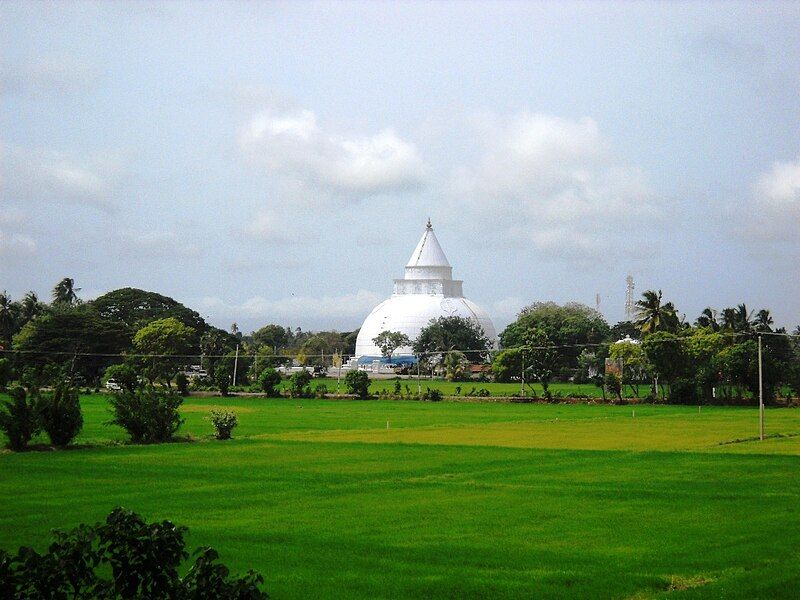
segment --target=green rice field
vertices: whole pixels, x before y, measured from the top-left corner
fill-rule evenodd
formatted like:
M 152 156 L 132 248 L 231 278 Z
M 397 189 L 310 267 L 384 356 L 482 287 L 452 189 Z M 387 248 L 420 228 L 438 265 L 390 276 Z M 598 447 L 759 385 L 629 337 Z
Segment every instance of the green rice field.
M 115 506 L 124 505 L 152 520 L 169 518 L 190 528 L 189 546 L 212 545 L 233 570 L 259 569 L 273 598 L 662 598 L 795 598 L 800 587 L 800 409 L 767 409 L 767 440 L 758 441 L 758 411 L 751 408 L 534 404 L 238 398 L 187 398 L 183 410 L 186 422 L 180 433 L 192 441 L 150 446 L 127 446 L 122 430 L 103 424 L 109 417 L 106 395 L 83 396 L 85 424 L 75 449 L 0 453 L 0 547 L 11 550 L 24 543 L 44 549 L 51 529 L 100 520 Z M 232 441 L 213 441 L 208 411 L 222 405 L 237 411 L 240 422 Z

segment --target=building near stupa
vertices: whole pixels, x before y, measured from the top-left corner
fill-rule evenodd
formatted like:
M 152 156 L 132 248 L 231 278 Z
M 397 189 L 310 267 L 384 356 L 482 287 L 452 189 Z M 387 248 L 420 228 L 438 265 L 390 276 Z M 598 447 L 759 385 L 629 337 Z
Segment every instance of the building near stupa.
M 452 279 L 452 269 L 435 235 L 429 219 L 425 231 L 405 267 L 404 278 L 394 280 L 394 291 L 391 297 L 375 307 L 362 324 L 356 343 L 356 356 L 360 365 L 382 359 L 381 351 L 371 340 L 384 331 L 398 331 L 406 334 L 413 342 L 432 319 L 454 316 L 469 318 L 479 325 L 496 348 L 497 344 L 496 331 L 488 315 L 481 307 L 464 297 L 462 287 L 463 281 Z M 411 347 L 400 347 L 393 353 L 392 363 L 405 363 L 416 362 Z

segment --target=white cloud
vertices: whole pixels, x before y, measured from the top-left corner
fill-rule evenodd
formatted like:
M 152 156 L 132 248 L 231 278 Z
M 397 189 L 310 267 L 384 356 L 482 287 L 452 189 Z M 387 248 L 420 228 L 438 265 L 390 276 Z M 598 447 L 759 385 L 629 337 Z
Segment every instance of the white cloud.
M 90 89 L 97 83 L 99 74 L 94 66 L 86 62 L 67 55 L 49 56 L 41 56 L 35 59 L 16 64 L 5 63 L 0 65 L 0 93 L 19 93 L 31 96 L 53 96 L 85 91 Z
M 216 319 L 258 319 L 264 322 L 292 322 L 309 321 L 322 322 L 346 319 L 363 318 L 384 298 L 376 293 L 360 289 L 357 293 L 338 296 L 291 296 L 275 300 L 270 300 L 260 296 L 252 297 L 239 304 L 228 303 L 217 297 L 204 297 L 197 303 L 202 313 L 207 313 Z
M 424 166 L 416 148 L 412 143 L 403 140 L 389 128 L 370 136 L 342 135 L 327 131 L 320 126 L 313 111 L 303 110 L 283 113 L 265 112 L 257 115 L 240 131 L 239 140 L 241 149 L 248 158 L 271 172 L 279 173 L 313 190 L 342 196 L 359 197 L 410 190 L 418 187 L 424 179 Z
M 0 180 L 4 197 L 17 200 L 54 202 L 59 203 L 65 200 L 81 204 L 87 204 L 107 210 L 113 208 L 112 193 L 121 170 L 117 162 L 107 157 L 91 157 L 78 160 L 63 153 L 51 151 L 33 151 L 15 147 L 0 147 L 4 159 L 0 168 Z
M 0 261 L 18 259 L 30 256 L 36 253 L 37 247 L 36 243 L 31 237 L 21 234 L 10 233 L 0 230 Z
M 165 258 L 186 257 L 193 257 L 200 255 L 200 249 L 196 244 L 186 241 L 185 237 L 179 235 L 172 231 L 138 231 L 126 230 L 114 234 L 114 245 L 127 257 L 161 257 Z
M 748 241 L 763 244 L 784 241 L 797 243 L 800 224 L 800 157 L 792 162 L 774 162 L 770 170 L 758 176 L 754 185 L 752 198 L 744 211 L 738 210 L 740 217 L 738 232 Z
M 602 259 L 616 248 L 625 236 L 636 235 L 639 224 L 660 217 L 655 195 L 641 171 L 614 156 L 609 141 L 602 136 L 596 122 L 590 118 L 571 120 L 543 114 L 524 113 L 510 119 L 491 117 L 479 124 L 482 139 L 486 141 L 479 164 L 462 169 L 456 174 L 453 188 L 461 205 L 482 215 L 481 222 L 497 222 L 507 237 L 531 244 L 543 255 L 576 263 L 589 263 Z
M 287 243 L 298 242 L 302 239 L 308 239 L 307 236 L 296 235 L 291 231 L 291 227 L 280 221 L 274 214 L 266 212 L 260 212 L 247 224 L 243 228 L 243 232 L 250 237 L 263 241 L 273 243 Z

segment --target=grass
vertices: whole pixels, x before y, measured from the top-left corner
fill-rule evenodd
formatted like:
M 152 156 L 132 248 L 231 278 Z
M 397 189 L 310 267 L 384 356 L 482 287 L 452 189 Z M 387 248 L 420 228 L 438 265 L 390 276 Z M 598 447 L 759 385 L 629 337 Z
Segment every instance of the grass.
M 757 442 L 757 411 L 748 408 L 575 405 L 376 401 L 191 398 L 184 404 L 184 428 L 197 442 L 142 447 L 110 444 L 125 439 L 121 430 L 102 424 L 108 417 L 106 397 L 97 395 L 82 398 L 86 424 L 78 442 L 98 446 L 67 451 L 0 454 L 0 547 L 10 549 L 27 542 L 44 548 L 51 528 L 98 520 L 120 503 L 153 519 L 169 518 L 190 527 L 189 546 L 213 545 L 236 572 L 255 567 L 264 574 L 272 597 L 490 597 L 711 598 L 794 597 L 800 584 L 800 410 L 767 410 L 768 440 Z M 210 408 L 224 405 L 239 412 L 240 425 L 229 442 L 211 441 Z

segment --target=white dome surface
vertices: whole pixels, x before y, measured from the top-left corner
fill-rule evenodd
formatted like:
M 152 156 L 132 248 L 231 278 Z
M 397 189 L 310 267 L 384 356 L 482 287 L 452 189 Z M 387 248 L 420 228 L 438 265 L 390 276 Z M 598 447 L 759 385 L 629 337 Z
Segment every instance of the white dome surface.
M 454 316 L 469 318 L 479 325 L 496 348 L 497 342 L 496 331 L 488 314 L 475 303 L 463 297 L 461 281 L 452 279 L 450 266 L 434 234 L 429 221 L 427 228 L 405 268 L 405 278 L 395 280 L 395 290 L 392 296 L 375 307 L 363 323 L 357 338 L 355 353 L 357 357 L 381 357 L 381 351 L 371 340 L 384 331 L 398 331 L 406 334 L 413 342 L 432 319 Z M 412 347 L 397 348 L 394 355 L 413 355 Z

